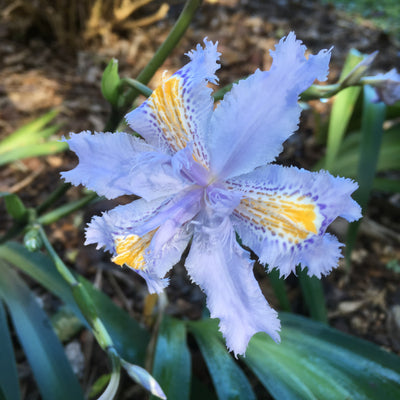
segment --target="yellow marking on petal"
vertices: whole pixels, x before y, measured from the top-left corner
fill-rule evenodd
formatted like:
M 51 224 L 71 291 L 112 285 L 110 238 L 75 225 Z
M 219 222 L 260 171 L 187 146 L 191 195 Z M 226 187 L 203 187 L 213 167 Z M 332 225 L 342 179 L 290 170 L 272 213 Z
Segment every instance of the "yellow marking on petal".
M 311 234 L 317 234 L 322 222 L 322 218 L 315 204 L 305 196 L 296 197 L 285 195 L 275 194 L 269 195 L 264 194 L 255 198 L 246 197 L 242 199 L 240 204 L 236 211 L 241 217 L 247 220 L 255 226 L 263 230 L 267 229 L 273 234 L 283 238 L 284 236 L 291 243 L 296 243 L 307 238 Z M 256 192 L 256 196 L 261 194 Z
M 176 152 L 186 147 L 189 142 L 193 141 L 194 145 L 193 156 L 196 162 L 200 163 L 207 168 L 206 163 L 195 139 L 194 123 L 190 119 L 187 108 L 184 103 L 183 92 L 183 80 L 178 77 L 171 77 L 155 89 L 149 99 L 148 103 L 154 114 L 159 127 L 162 129 L 164 137 L 173 151 Z
M 138 270 L 143 270 L 145 267 L 145 252 L 149 245 L 153 237 L 156 230 L 154 230 L 141 237 L 133 234 L 122 238 L 116 238 L 115 242 L 117 255 L 112 258 L 113 262 L 121 266 L 126 265 L 131 268 Z
M 150 104 L 153 111 L 157 116 L 157 119 L 164 133 L 166 139 L 171 147 L 175 152 L 183 149 L 191 138 L 191 136 L 187 122 L 184 118 L 185 114 L 185 109 L 183 105 L 181 79 L 177 77 L 172 77 L 156 88 L 150 98 L 149 104 Z

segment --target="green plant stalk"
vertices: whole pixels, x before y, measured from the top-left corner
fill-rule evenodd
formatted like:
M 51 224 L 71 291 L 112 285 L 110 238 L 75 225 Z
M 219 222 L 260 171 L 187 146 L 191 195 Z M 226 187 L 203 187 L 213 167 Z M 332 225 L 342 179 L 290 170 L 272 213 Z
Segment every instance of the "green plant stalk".
M 56 252 L 49 241 L 44 231 L 42 226 L 38 225 L 38 230 L 41 236 L 41 238 L 46 249 L 53 261 L 59 273 L 71 288 L 74 298 L 76 302 L 89 324 L 93 328 L 93 333 L 97 341 L 103 350 L 107 351 L 114 348 L 114 345 L 111 338 L 99 317 L 95 306 L 91 298 L 82 284 L 75 277 L 61 259 Z
M 3 154 L 0 154 L 0 166 L 4 165 L 13 161 L 21 159 L 30 157 L 34 157 L 52 154 L 58 153 L 68 149 L 67 143 L 58 141 L 50 141 L 48 142 L 40 143 L 36 143 L 29 145 L 15 148 L 10 150 Z
M 375 97 L 375 92 L 373 88 L 365 85 L 364 90 L 363 111 L 361 127 L 362 136 L 361 137 L 360 156 L 357 174 L 357 181 L 359 184 L 359 189 L 354 193 L 353 197 L 359 204 L 364 212 L 367 207 L 375 176 L 378 163 L 379 153 L 381 148 L 383 132 L 383 125 L 386 113 L 386 106 L 383 102 L 375 103 L 371 102 Z M 347 234 L 346 247 L 346 266 L 349 271 L 351 253 L 354 247 L 358 230 L 360 223 L 360 219 L 350 224 Z
M 185 5 L 177 21 L 166 39 L 156 52 L 153 57 L 136 79 L 139 82 L 146 85 L 150 80 L 158 69 L 163 63 L 179 41 L 187 29 L 196 11 L 201 4 L 201 0 L 188 0 Z M 117 108 L 113 107 L 110 117 L 106 125 L 106 131 L 115 131 L 123 117 L 132 105 L 134 101 L 140 93 L 136 88 L 131 88 L 123 97 L 122 104 Z
M 36 210 L 37 214 L 41 214 L 60 198 L 70 189 L 72 185 L 69 183 L 63 183 L 54 190 L 50 195 L 43 203 L 38 206 Z
M 328 323 L 327 311 L 326 307 L 324 294 L 321 281 L 315 276 L 311 277 L 307 275 L 307 270 L 300 270 L 300 267 L 297 267 L 297 272 L 304 300 L 309 312 L 312 319 L 319 321 L 323 323 Z
M 356 102 L 362 88 L 356 86 L 345 87 L 346 84 L 346 78 L 351 72 L 364 58 L 361 54 L 353 50 L 349 52 L 342 71 L 338 85 L 342 88 L 342 84 L 346 90 L 337 94 L 331 112 L 329 123 L 327 143 L 325 163 L 325 168 L 329 171 L 334 165 L 335 160 L 350 120 L 353 113 Z
M 323 98 L 329 98 L 335 95 L 348 86 L 344 86 L 339 83 L 334 84 L 326 85 L 312 85 L 305 91 L 300 95 L 300 99 L 303 101 L 317 100 Z
M 136 90 L 141 94 L 146 97 L 150 97 L 153 92 L 149 87 L 135 79 L 128 78 L 124 78 L 120 80 L 119 87 L 118 89 L 121 90 L 125 86 L 131 87 L 134 90 Z
M 54 210 L 39 217 L 36 222 L 42 225 L 48 225 L 59 220 L 60 219 L 81 208 L 92 201 L 93 201 L 98 197 L 96 193 L 93 192 L 82 198 L 74 202 L 69 203 L 62 206 Z M 19 223 L 15 223 L 0 239 L 0 245 L 12 239 L 22 233 L 26 227 L 28 222 L 33 224 L 35 221 L 30 220 L 23 224 Z M 31 210 L 35 211 L 36 210 L 30 209 Z
M 284 280 L 279 277 L 279 271 L 276 269 L 272 269 L 268 274 L 268 276 L 270 283 L 279 302 L 280 307 L 282 311 L 286 311 L 290 312 L 291 310 L 291 306 L 288 298 L 285 284 Z
M 44 128 L 44 126 L 50 122 L 54 119 L 58 112 L 59 111 L 53 110 L 44 115 L 18 129 L 0 142 L 0 154 L 2 154 L 22 146 L 26 145 L 27 137 L 28 136 L 29 143 L 37 142 L 36 141 L 36 137 L 40 131 Z M 38 136 L 43 138 L 43 134 Z M 32 142 L 32 136 L 35 140 Z M 51 127 L 47 129 L 54 129 Z
M 58 208 L 43 215 L 38 218 L 37 222 L 42 225 L 47 225 L 57 221 L 67 215 L 81 208 L 95 199 L 99 196 L 94 192 L 93 192 L 78 200 L 64 205 L 59 207 Z
M 367 81 L 362 80 L 356 84 L 348 85 L 344 85 L 343 83 L 339 83 L 327 85 L 317 85 L 315 84 L 311 86 L 305 91 L 300 95 L 300 100 L 305 101 L 316 100 L 324 98 L 326 99 L 332 97 L 337 94 L 341 91 L 349 87 L 363 86 L 367 84 Z M 127 78 L 123 78 L 120 82 L 121 88 L 126 85 L 136 90 L 141 94 L 147 97 L 151 96 L 153 91 L 147 86 L 140 82 L 136 79 Z M 224 95 L 230 91 L 235 83 L 237 83 L 241 80 L 238 80 L 225 86 L 214 92 L 213 95 L 214 101 L 218 101 L 223 99 Z
M 111 360 L 112 368 L 111 378 L 106 390 L 100 398 L 104 400 L 113 399 L 117 391 L 120 378 L 120 367 L 121 363 L 113 342 L 107 330 L 98 315 L 96 308 L 92 299 L 81 282 L 74 276 L 55 251 L 48 239 L 41 225 L 37 225 L 44 245 L 55 265 L 57 270 L 70 287 L 76 303 L 92 329 L 93 335 L 100 346 L 108 355 Z

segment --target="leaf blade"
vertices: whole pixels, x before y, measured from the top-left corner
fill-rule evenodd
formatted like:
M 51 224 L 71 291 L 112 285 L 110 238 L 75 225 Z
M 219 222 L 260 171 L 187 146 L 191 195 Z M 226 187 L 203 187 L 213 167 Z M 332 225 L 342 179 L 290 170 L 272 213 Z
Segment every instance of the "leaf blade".
M 25 284 L 12 269 L 2 262 L 1 268 L 0 293 L 7 305 L 18 337 L 31 367 L 40 392 L 44 400 L 52 400 L 56 398 L 60 400 L 80 399 L 84 400 L 83 392 L 76 377 L 72 371 L 71 367 L 65 355 L 63 347 L 56 336 L 46 315 L 37 303 L 31 292 Z
M 168 398 L 179 400 L 189 400 L 190 396 L 191 372 L 191 362 L 190 353 L 186 343 L 186 325 L 181 321 L 165 316 L 161 324 L 156 346 L 152 374 L 162 388 Z
M 99 315 L 110 335 L 116 347 L 118 352 L 122 357 L 130 362 L 141 363 L 145 356 L 145 351 L 149 338 L 148 333 L 133 319 L 124 311 L 113 303 L 105 294 L 94 288 L 92 284 L 83 278 L 78 276 L 79 281 L 83 284 L 96 305 Z M 31 253 L 21 245 L 15 242 L 8 242 L 7 244 L 0 246 L 0 257 L 6 260 L 27 274 L 61 299 L 80 319 L 89 329 L 88 324 L 79 309 L 74 299 L 71 291 L 68 285 L 57 271 L 50 258 L 39 252 Z M 135 346 L 132 346 L 132 337 L 135 337 Z
M 3 393 L 7 393 L 8 400 L 19 400 L 21 397 L 19 387 L 19 382 L 15 358 L 14 352 L 9 329 L 5 310 L 2 301 L 0 301 L 0 340 L 1 346 L 0 369 L 0 387 Z
M 327 148 L 326 151 L 326 160 L 325 169 L 330 170 L 333 166 L 350 119 L 354 109 L 354 107 L 361 90 L 359 87 L 350 87 L 343 90 L 336 95 L 332 109 L 329 122 Z M 344 79 L 348 74 L 364 57 L 352 49 L 347 56 L 341 75 L 341 79 Z
M 217 327 L 217 321 L 209 319 L 190 323 L 189 328 L 194 335 L 199 346 L 208 368 L 214 384 L 215 389 L 220 400 L 255 400 L 255 395 L 247 378 L 243 372 L 235 362 L 227 351 Z
M 318 322 L 302 317 L 287 313 L 281 313 L 282 327 L 282 342 L 278 346 L 264 334 L 257 334 L 250 342 L 244 361 L 260 380 L 275 399 L 295 400 L 300 399 L 322 399 L 340 400 L 344 399 L 361 400 L 377 400 L 383 398 L 400 398 L 400 358 L 384 351 L 370 343 L 343 333 Z

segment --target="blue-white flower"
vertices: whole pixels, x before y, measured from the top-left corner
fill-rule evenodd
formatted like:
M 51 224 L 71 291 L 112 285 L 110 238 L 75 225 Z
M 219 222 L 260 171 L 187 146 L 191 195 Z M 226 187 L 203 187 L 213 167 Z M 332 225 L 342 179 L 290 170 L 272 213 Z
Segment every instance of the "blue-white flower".
M 350 195 L 358 186 L 351 180 L 333 177 L 327 172 L 313 173 L 292 167 L 288 168 L 270 164 L 281 151 L 283 142 L 297 129 L 300 113 L 297 97 L 317 79 L 325 81 L 331 52 L 324 50 L 305 59 L 305 46 L 291 33 L 276 46 L 270 71 L 257 71 L 251 76 L 235 85 L 215 109 L 208 82 L 216 83 L 215 71 L 219 68 L 217 46 L 206 40 L 188 55 L 191 61 L 159 86 L 142 105 L 127 115 L 128 124 L 144 139 L 123 132 L 70 134 L 69 146 L 79 156 L 79 165 L 71 171 L 63 173 L 63 177 L 74 184 L 81 184 L 110 199 L 125 194 L 133 194 L 142 198 L 93 218 L 86 231 L 87 244 L 94 243 L 112 253 L 114 263 L 129 266 L 145 279 L 151 292 L 159 292 L 169 283 L 166 274 L 180 259 L 183 251 L 192 242 L 185 265 L 190 276 L 206 293 L 211 316 L 220 320 L 220 327 L 228 346 L 235 354 L 244 354 L 249 340 L 256 332 L 263 331 L 279 342 L 280 323 L 276 313 L 266 301 L 253 274 L 253 265 L 248 252 L 237 243 L 235 230 L 243 242 L 257 254 L 261 262 L 280 269 L 281 275 L 286 276 L 300 263 L 310 274 L 319 277 L 337 266 L 341 245 L 335 237 L 325 232 L 329 224 L 339 215 L 350 221 L 360 218 L 360 208 Z
M 395 68 L 384 74 L 382 73 L 374 76 L 370 76 L 362 78 L 362 82 L 370 85 L 374 87 L 376 92 L 377 97 L 375 101 L 382 101 L 388 105 L 392 105 L 399 101 L 400 101 L 400 75 Z

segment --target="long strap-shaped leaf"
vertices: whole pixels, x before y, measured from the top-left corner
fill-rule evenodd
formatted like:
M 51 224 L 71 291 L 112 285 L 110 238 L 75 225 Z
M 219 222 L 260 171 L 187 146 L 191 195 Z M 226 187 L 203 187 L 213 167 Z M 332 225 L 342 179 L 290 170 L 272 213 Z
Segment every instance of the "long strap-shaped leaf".
M 20 400 L 20 394 L 18 376 L 13 348 L 6 316 L 2 301 L 0 301 L 0 340 L 1 346 L 0 369 L 0 389 L 4 396 L 7 394 L 7 400 Z
M 334 103 L 331 112 L 328 133 L 325 168 L 329 171 L 333 166 L 337 155 L 349 122 L 354 110 L 355 104 L 362 88 L 358 87 L 351 87 L 342 91 L 335 96 Z M 364 57 L 360 53 L 353 49 L 349 53 L 346 59 L 341 75 L 340 80 L 343 80 L 348 74 Z
M 84 399 L 83 393 L 78 381 L 65 355 L 63 347 L 56 336 L 46 315 L 39 305 L 29 289 L 17 274 L 3 261 L 0 265 L 1 270 L 0 289 L 0 295 L 8 308 L 17 334 L 31 367 L 40 392 L 44 400 L 75 400 Z
M 152 373 L 155 378 L 163 389 L 168 399 L 185 400 L 189 400 L 190 396 L 191 370 L 191 363 L 190 352 L 186 343 L 186 327 L 184 322 L 179 320 L 170 318 L 165 316 L 161 324 L 155 351 L 154 363 Z
M 246 376 L 227 351 L 220 334 L 217 330 L 217 321 L 209 319 L 201 321 L 190 323 L 189 328 L 195 337 L 208 368 L 210 374 L 219 400 L 255 400 L 255 396 L 251 386 Z
M 276 400 L 289 400 L 308 399 L 341 400 L 346 399 L 359 400 L 400 399 L 400 358 L 381 349 L 377 346 L 338 331 L 323 324 L 299 316 L 284 313 L 280 314 L 282 322 L 281 344 L 277 344 L 264 334 L 258 334 L 250 342 L 244 361 Z
M 140 363 L 144 358 L 149 335 L 141 326 L 124 311 L 113 303 L 110 298 L 92 286 L 90 282 L 79 276 L 79 280 L 84 284 L 86 289 L 93 300 L 99 312 L 99 316 L 104 323 L 116 347 L 119 354 L 126 360 L 131 362 Z M 29 253 L 21 244 L 10 242 L 5 245 L 0 246 L 0 257 L 19 268 L 58 297 L 75 312 L 82 322 L 86 324 L 86 321 L 76 304 L 69 287 L 58 272 L 50 259 L 46 256 L 40 253 Z
M 359 184 L 359 188 L 355 193 L 353 197 L 360 205 L 365 213 L 369 199 L 375 175 L 382 141 L 383 129 L 383 123 L 385 118 L 386 108 L 385 104 L 381 102 L 377 103 L 373 101 L 376 96 L 374 89 L 369 86 L 364 86 L 364 97 L 362 121 L 361 131 L 362 133 L 360 151 L 360 157 L 358 167 L 357 180 Z M 360 221 L 356 221 L 350 225 L 347 236 L 346 260 L 349 266 L 351 252 L 355 243 Z

